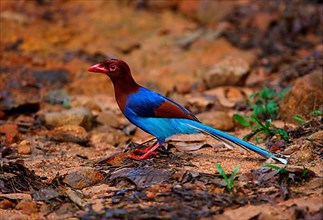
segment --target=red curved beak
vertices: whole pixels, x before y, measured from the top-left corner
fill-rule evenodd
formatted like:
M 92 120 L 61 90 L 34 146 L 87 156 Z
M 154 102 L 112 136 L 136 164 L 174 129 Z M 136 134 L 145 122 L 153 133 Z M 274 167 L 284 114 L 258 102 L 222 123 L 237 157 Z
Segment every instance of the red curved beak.
M 103 65 L 99 63 L 100 64 L 96 64 L 88 68 L 88 71 L 91 72 L 102 73 L 106 73 L 108 72 L 104 65 Z

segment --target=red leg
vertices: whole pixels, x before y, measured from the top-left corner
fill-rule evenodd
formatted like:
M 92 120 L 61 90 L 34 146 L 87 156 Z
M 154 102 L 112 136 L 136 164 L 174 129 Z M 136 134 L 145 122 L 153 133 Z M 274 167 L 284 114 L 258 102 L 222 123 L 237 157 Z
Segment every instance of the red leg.
M 131 151 L 134 153 L 146 153 L 155 145 L 142 149 L 136 148 L 133 150 Z
M 138 160 L 142 160 L 147 158 L 150 154 L 154 153 L 156 153 L 152 151 L 156 150 L 160 145 L 157 141 L 157 143 L 151 147 L 149 147 L 149 149 L 145 154 L 140 156 L 134 155 L 130 155 L 129 158 Z M 143 151 L 146 150 L 145 148 Z

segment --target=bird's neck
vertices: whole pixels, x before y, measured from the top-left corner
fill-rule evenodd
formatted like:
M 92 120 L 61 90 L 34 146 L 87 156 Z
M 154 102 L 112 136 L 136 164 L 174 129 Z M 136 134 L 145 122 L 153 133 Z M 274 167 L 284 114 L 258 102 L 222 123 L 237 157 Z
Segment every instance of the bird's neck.
M 140 87 L 135 81 L 132 77 L 127 77 L 125 78 L 111 78 L 112 81 L 114 86 L 115 96 L 117 103 L 122 112 L 124 113 L 125 107 L 126 106 L 128 97 L 132 94 L 136 93 L 139 89 Z

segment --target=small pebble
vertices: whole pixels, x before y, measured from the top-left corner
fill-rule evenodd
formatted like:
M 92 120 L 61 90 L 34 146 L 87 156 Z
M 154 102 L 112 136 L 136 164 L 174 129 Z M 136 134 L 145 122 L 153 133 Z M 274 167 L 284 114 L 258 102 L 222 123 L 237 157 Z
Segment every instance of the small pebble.
M 30 147 L 31 143 L 29 141 L 25 140 L 24 140 L 18 144 L 17 148 L 18 154 L 21 154 L 26 155 L 31 153 L 31 145 Z

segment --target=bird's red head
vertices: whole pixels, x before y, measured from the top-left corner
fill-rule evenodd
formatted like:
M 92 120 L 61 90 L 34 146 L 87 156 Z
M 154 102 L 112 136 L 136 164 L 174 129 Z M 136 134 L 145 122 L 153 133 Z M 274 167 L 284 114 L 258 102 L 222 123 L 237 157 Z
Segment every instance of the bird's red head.
M 123 77 L 127 75 L 130 75 L 130 71 L 129 67 L 124 61 L 116 59 L 109 59 L 107 60 L 102 62 L 94 65 L 89 68 L 88 67 L 88 71 L 93 72 L 102 73 L 106 74 L 111 77 Z

